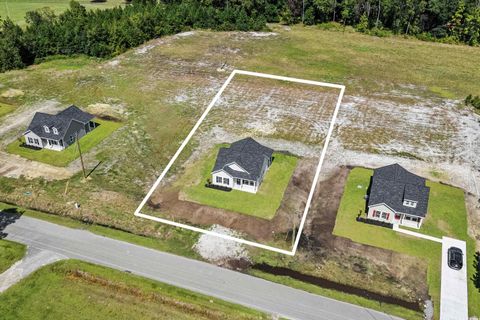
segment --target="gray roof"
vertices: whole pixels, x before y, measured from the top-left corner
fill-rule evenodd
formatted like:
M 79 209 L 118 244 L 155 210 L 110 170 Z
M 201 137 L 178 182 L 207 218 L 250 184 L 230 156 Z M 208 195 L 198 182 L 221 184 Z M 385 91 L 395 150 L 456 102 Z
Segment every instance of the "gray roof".
M 368 206 L 371 206 L 383 203 L 398 212 L 421 217 L 425 217 L 427 212 L 429 195 L 430 188 L 425 185 L 425 179 L 410 172 L 397 164 L 393 164 L 388 166 L 382 167 L 375 170 L 373 175 L 368 202 Z M 403 205 L 404 200 L 416 201 L 417 205 L 415 208 Z
M 268 161 L 272 156 L 273 150 L 260 144 L 252 138 L 246 138 L 230 144 L 232 145 L 228 148 L 220 148 L 217 157 L 216 162 L 212 171 L 213 172 L 223 169 L 225 171 L 235 178 L 247 179 L 256 181 L 260 176 L 263 164 L 266 158 Z M 231 164 L 235 163 L 247 171 L 248 172 L 242 172 L 231 169 L 227 165 Z
M 88 123 L 94 116 L 85 112 L 73 105 L 55 115 L 38 112 L 36 113 L 26 131 L 31 131 L 42 138 L 57 140 L 63 139 L 70 125 L 71 121 L 77 121 L 81 123 Z M 48 133 L 44 131 L 44 126 L 48 127 L 50 132 Z M 58 134 L 53 133 L 54 126 L 58 130 Z

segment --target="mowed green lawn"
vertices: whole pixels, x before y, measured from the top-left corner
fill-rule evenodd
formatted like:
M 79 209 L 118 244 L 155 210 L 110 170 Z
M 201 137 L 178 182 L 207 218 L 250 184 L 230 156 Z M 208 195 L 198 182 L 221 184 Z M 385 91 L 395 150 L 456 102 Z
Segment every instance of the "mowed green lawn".
M 79 157 L 78 145 L 74 143 L 62 151 L 56 151 L 44 149 L 36 150 L 20 146 L 23 144 L 23 137 L 21 143 L 17 140 L 9 144 L 6 149 L 9 153 L 16 154 L 28 159 L 62 167 L 62 166 L 66 166 L 72 161 Z M 117 122 L 98 119 L 94 119 L 95 122 L 99 124 L 99 126 L 89 133 L 84 136 L 79 140 L 82 153 L 86 153 L 95 146 L 119 128 L 122 124 L 121 122 Z
M 0 295 L 0 310 L 1 318 L 5 320 L 56 319 L 176 319 L 182 320 L 205 319 L 269 319 L 266 314 L 241 306 L 144 278 L 119 271 L 75 260 L 66 260 L 42 268 L 18 283 Z
M 183 177 L 179 179 L 178 184 L 186 196 L 187 200 L 214 207 L 242 213 L 265 219 L 272 219 L 279 207 L 283 198 L 285 191 L 297 164 L 298 158 L 280 153 L 274 153 L 274 160 L 269 168 L 259 189 L 256 194 L 235 190 L 227 192 L 205 187 L 208 178 L 211 180 L 211 171 L 214 165 L 218 151 L 218 146 L 206 156 L 198 161 L 196 165 L 189 168 Z
M 1 103 L 0 104 L 0 118 L 11 112 L 15 110 L 15 106 L 9 104 Z
M 35 10 L 47 7 L 51 9 L 54 13 L 58 14 L 69 8 L 70 0 L 0 0 L 0 16 L 4 19 L 8 17 L 17 24 L 21 25 L 25 25 L 25 18 L 26 12 Z M 109 0 L 104 3 L 93 3 L 89 0 L 75 0 L 88 9 L 103 9 L 122 5 L 126 2 L 123 0 Z
M 403 253 L 422 258 L 428 261 L 427 281 L 430 294 L 434 303 L 436 318 L 439 318 L 441 270 L 441 244 L 400 234 L 390 229 L 358 222 L 356 218 L 360 210 L 364 211 L 366 203 L 364 197 L 373 171 L 361 168 L 354 168 L 348 178 L 337 216 L 335 227 L 333 233 L 338 236 L 349 238 L 354 241 Z M 428 181 L 427 184 L 430 188 L 429 206 L 427 216 L 419 232 L 438 237 L 447 236 L 467 241 L 468 260 L 468 277 L 470 280 L 474 273 L 473 262 L 475 249 L 473 240 L 467 235 L 467 217 L 464 194 L 460 189 Z M 473 281 L 468 281 L 469 299 L 469 316 L 480 316 L 480 293 L 474 286 Z
M 22 244 L 6 240 L 0 239 L 0 274 L 6 270 L 17 261 L 23 258 L 26 252 L 26 247 Z

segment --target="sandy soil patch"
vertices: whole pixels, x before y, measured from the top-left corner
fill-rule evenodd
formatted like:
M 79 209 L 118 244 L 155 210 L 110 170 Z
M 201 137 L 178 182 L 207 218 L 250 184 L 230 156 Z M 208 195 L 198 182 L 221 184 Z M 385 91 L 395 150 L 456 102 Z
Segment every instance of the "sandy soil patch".
M 25 95 L 23 94 L 25 93 L 21 90 L 11 88 L 5 91 L 1 94 L 1 97 L 8 98 L 13 98 L 21 96 Z
M 199 238 L 198 242 L 195 244 L 194 248 L 204 259 L 221 265 L 226 264 L 231 260 L 249 260 L 247 251 L 242 244 L 237 242 L 206 234 L 202 234 Z M 213 225 L 209 230 L 217 233 L 234 237 L 241 237 L 241 235 L 237 232 L 219 225 Z

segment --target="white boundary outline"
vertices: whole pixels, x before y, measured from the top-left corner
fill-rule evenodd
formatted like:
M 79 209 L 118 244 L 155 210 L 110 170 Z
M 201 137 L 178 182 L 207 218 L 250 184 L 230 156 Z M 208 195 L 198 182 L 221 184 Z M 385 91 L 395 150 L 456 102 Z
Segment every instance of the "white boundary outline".
M 144 218 L 182 228 L 230 240 L 260 248 L 292 256 L 296 253 L 307 216 L 319 177 L 326 153 L 336 120 L 345 89 L 345 85 L 334 84 L 309 80 L 281 76 L 234 69 L 210 103 L 195 125 L 153 185 L 134 213 L 135 216 Z M 327 87 L 340 89 L 340 91 L 337 102 L 324 144 L 316 170 L 312 185 L 306 204 L 293 247 L 291 251 L 286 250 L 227 235 L 222 234 L 212 231 L 165 219 L 148 215 L 141 213 L 141 210 L 172 166 L 212 108 L 236 74 L 293 82 Z

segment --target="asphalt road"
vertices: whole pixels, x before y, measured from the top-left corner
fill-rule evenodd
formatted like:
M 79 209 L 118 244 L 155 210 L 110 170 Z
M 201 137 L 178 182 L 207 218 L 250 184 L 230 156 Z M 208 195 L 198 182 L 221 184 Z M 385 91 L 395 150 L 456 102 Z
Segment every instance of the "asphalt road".
M 220 268 L 210 264 L 162 252 L 96 235 L 86 231 L 69 228 L 23 216 L 12 224 L 8 225 L 3 232 L 7 234 L 7 239 L 25 244 L 36 249 L 48 250 L 61 255 L 94 263 L 121 270 L 128 270 L 135 274 L 166 283 L 267 312 L 273 314 L 293 319 L 348 320 L 376 320 L 399 319 L 379 312 L 312 294 L 285 286 L 226 269 Z

